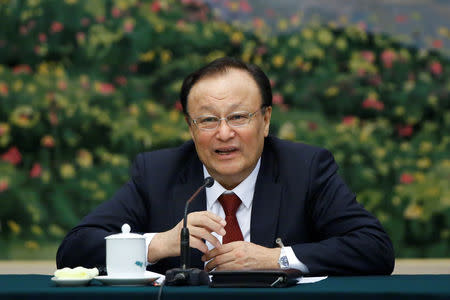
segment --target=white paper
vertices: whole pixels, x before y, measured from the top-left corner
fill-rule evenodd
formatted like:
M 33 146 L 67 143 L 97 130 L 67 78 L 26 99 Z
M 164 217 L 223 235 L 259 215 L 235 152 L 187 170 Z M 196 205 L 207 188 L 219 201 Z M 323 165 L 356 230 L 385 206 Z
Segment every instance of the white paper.
M 301 277 L 297 279 L 297 284 L 302 284 L 313 283 L 321 281 L 327 278 L 329 276 L 321 276 L 319 277 Z

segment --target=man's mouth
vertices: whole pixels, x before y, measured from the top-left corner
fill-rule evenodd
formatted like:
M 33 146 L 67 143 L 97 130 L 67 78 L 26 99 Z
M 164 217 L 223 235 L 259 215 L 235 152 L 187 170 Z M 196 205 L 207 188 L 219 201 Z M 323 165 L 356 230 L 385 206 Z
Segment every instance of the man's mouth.
M 224 147 L 222 148 L 216 149 L 215 152 L 216 153 L 220 155 L 225 155 L 230 154 L 238 150 L 236 147 Z

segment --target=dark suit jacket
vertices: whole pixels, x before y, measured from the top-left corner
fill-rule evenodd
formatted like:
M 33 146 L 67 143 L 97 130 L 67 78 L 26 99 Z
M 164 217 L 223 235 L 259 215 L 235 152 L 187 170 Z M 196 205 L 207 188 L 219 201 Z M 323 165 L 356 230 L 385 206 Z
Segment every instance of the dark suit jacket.
M 338 167 L 329 151 L 320 148 L 286 141 L 269 136 L 265 141 L 260 170 L 257 179 L 253 201 L 251 223 L 251 242 L 267 247 L 276 247 L 275 240 L 279 236 L 286 246 L 291 246 L 299 260 L 307 266 L 312 274 L 345 275 L 378 274 L 391 274 L 394 264 L 393 247 L 389 238 L 376 218 L 357 203 L 354 195 L 336 172 Z M 81 266 L 90 267 L 105 265 L 105 236 L 119 232 L 123 223 L 128 223 L 134 232 L 162 232 L 171 229 L 182 219 L 185 202 L 203 182 L 202 164 L 197 155 L 193 142 L 189 141 L 180 147 L 139 154 L 134 162 L 131 179 L 108 201 L 102 204 L 82 220 L 80 224 L 70 231 L 58 249 L 57 258 L 57 268 Z M 179 266 L 179 258 L 166 258 L 149 267 L 152 271 L 163 273 L 168 269 Z M 206 195 L 204 191 L 190 204 L 190 211 L 206 211 Z M 192 267 L 203 268 L 199 251 L 192 249 L 191 262 Z

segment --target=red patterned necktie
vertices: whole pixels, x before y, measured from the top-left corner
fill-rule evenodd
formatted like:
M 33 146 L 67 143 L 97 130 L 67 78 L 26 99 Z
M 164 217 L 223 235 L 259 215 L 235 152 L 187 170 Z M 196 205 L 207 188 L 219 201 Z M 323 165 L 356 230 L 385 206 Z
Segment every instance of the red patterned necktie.
M 218 199 L 224 209 L 226 225 L 224 229 L 225 229 L 226 233 L 223 237 L 222 244 L 224 244 L 235 241 L 244 241 L 243 237 L 238 221 L 236 217 L 236 212 L 242 202 L 236 194 L 232 193 L 230 194 L 222 194 Z

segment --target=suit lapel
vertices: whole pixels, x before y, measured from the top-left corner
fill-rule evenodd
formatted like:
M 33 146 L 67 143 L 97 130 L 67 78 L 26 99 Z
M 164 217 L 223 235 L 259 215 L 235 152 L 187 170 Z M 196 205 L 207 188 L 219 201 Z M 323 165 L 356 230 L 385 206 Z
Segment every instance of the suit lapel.
M 261 165 L 256 184 L 253 201 L 252 208 L 251 227 L 250 231 L 251 235 L 251 242 L 267 247 L 273 247 L 275 243 L 276 235 L 278 227 L 279 213 L 280 203 L 282 199 L 282 185 L 278 181 L 278 168 L 274 153 L 267 143 L 264 148 Z
M 173 204 L 173 217 L 172 221 L 176 224 L 183 218 L 185 205 L 187 201 L 192 195 L 203 183 L 203 176 L 202 165 L 197 156 L 193 156 L 187 163 L 185 168 L 180 173 L 180 175 L 173 189 L 173 195 L 171 203 Z M 199 211 L 206 210 L 206 194 L 203 190 L 189 205 L 188 213 L 195 211 Z

